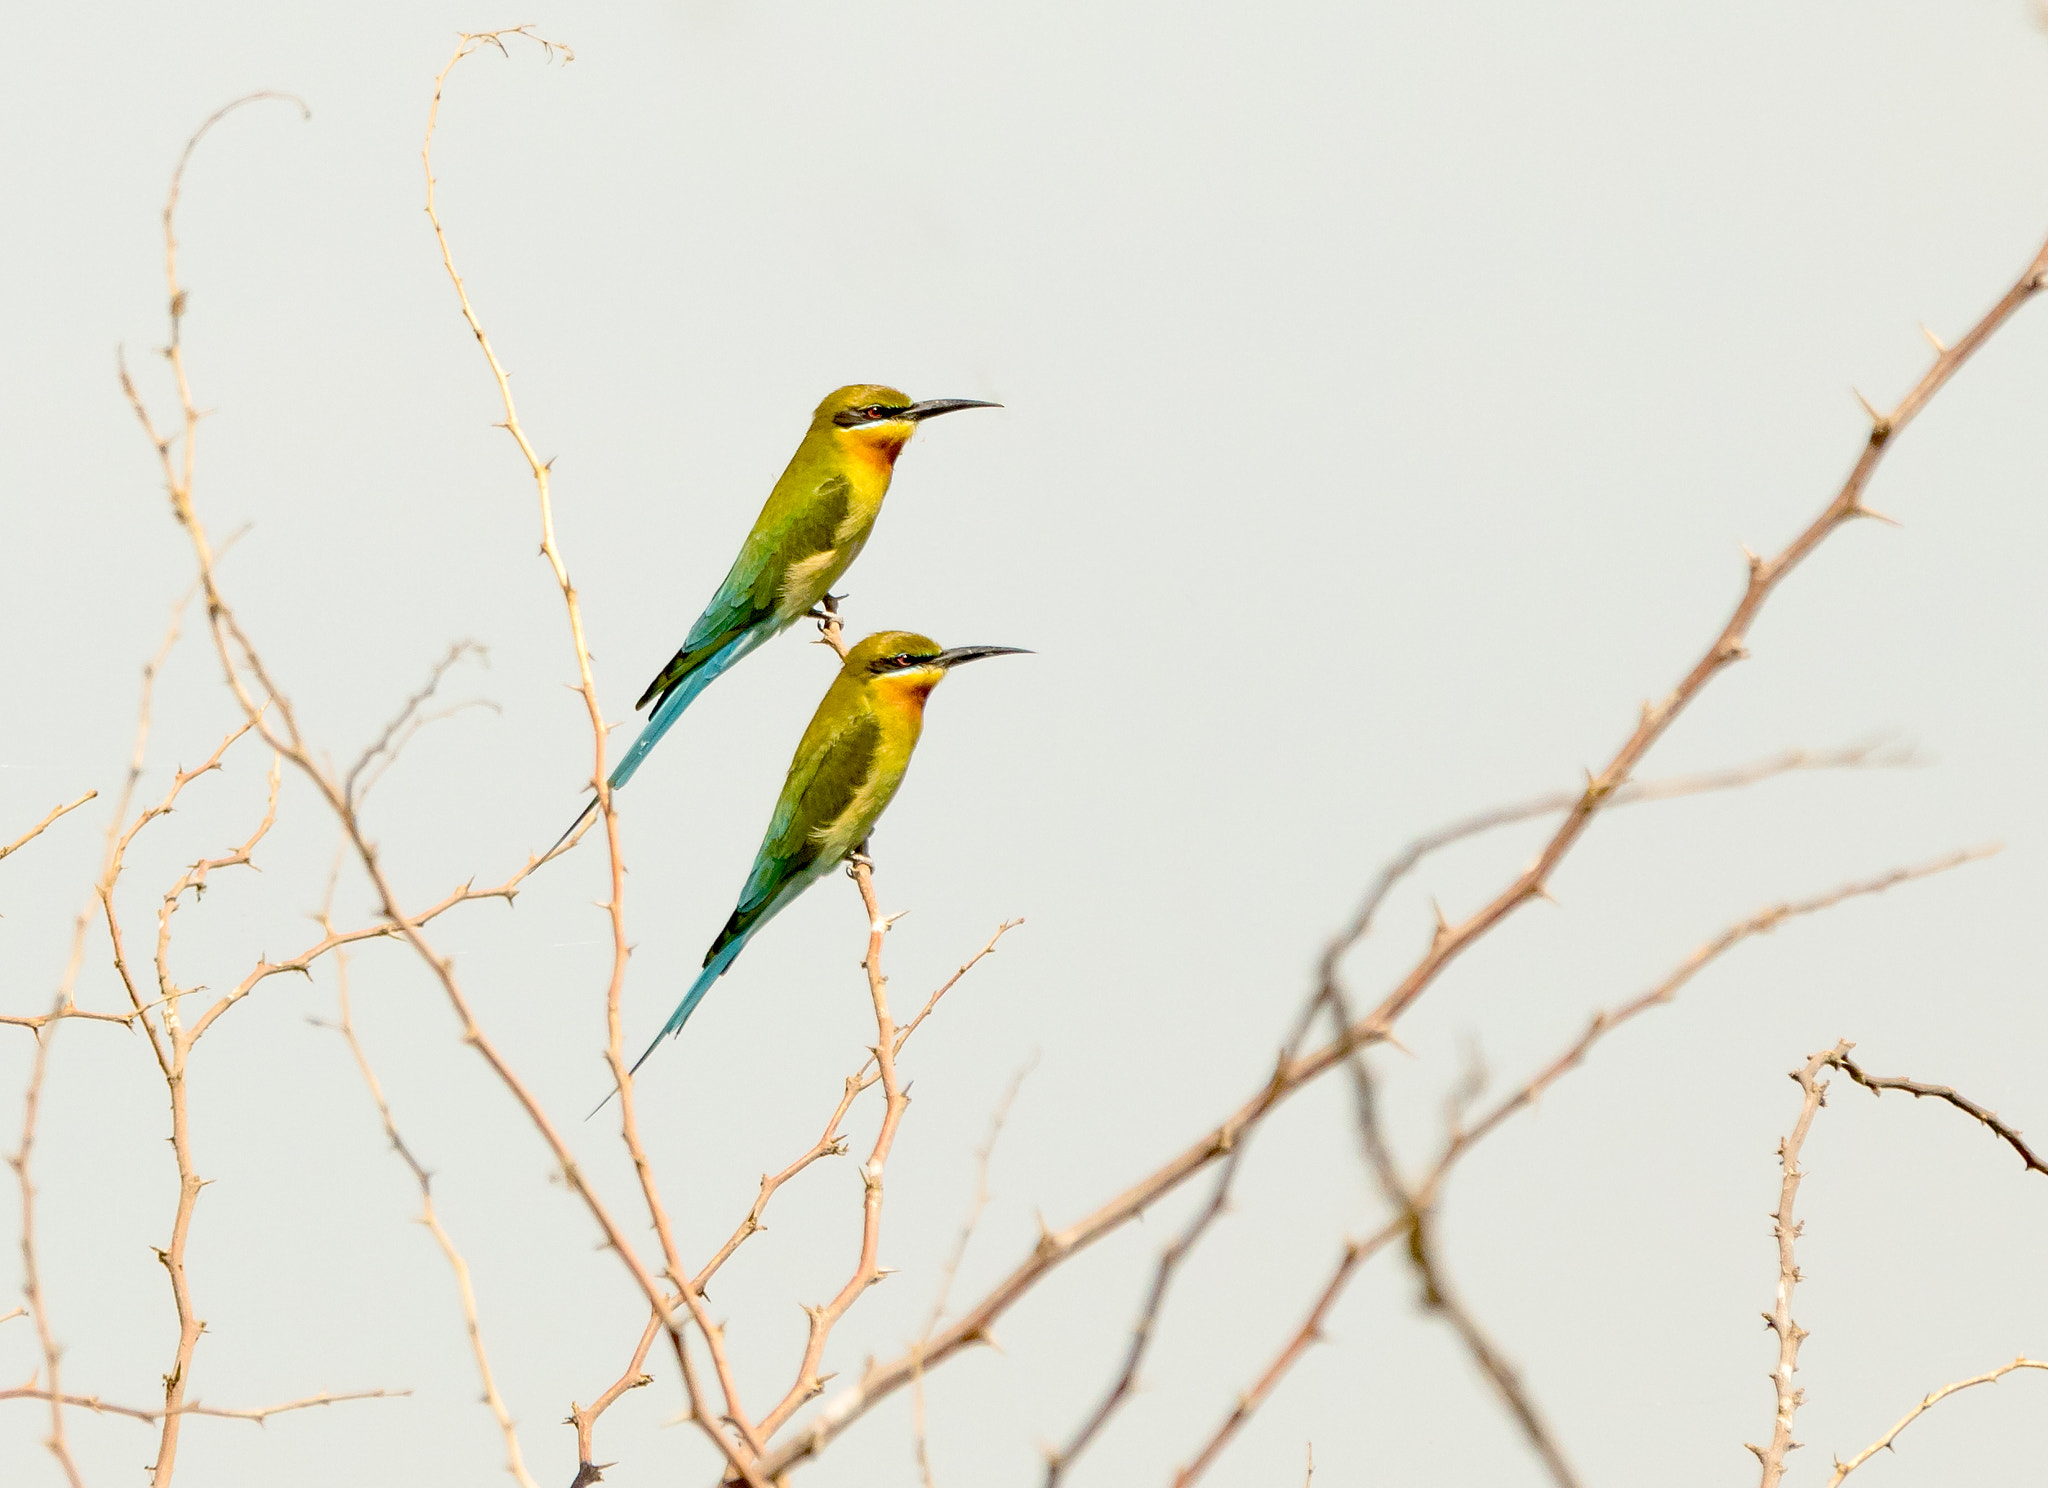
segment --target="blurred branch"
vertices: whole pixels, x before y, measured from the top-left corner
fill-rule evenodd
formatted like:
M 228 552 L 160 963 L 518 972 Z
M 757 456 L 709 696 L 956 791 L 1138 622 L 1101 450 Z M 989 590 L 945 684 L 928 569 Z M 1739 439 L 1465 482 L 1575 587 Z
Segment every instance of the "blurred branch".
M 1035 1052 L 1015 1073 L 991 1115 L 987 1136 L 975 1153 L 975 1181 L 973 1195 L 953 1249 L 941 1271 L 940 1284 L 919 1341 L 928 1340 L 943 1318 L 953 1285 L 990 1196 L 988 1179 L 994 1152 L 1010 1110 L 1038 1058 Z M 912 1383 L 914 1452 L 924 1488 L 936 1488 L 928 1447 L 922 1374 L 919 1370 Z
M 2020 1157 L 2026 1170 L 2048 1175 L 2048 1168 L 2023 1140 L 2020 1132 L 2004 1123 L 1997 1115 L 1949 1087 L 1922 1083 L 1903 1077 L 1874 1077 L 1867 1074 L 1847 1054 L 1855 1045 L 1845 1041 L 1838 1056 L 1830 1059 L 1831 1065 L 1849 1075 L 1854 1082 L 1880 1096 L 1886 1090 L 1902 1090 L 1918 1098 L 1932 1098 L 1944 1101 L 1977 1120 L 2012 1148 Z
M 1581 1037 L 1473 1124 L 1465 1124 L 1459 1103 L 1452 1106 L 1452 1127 L 1436 1163 L 1413 1192 L 1420 1204 L 1433 1205 L 1455 1165 L 1478 1143 L 1519 1112 L 1533 1108 L 1546 1090 L 1582 1063 L 1594 1043 L 1647 1010 L 1669 1003 L 1706 965 L 1745 940 L 1793 918 L 1820 912 L 1852 898 L 1879 893 L 1898 884 L 1949 870 L 1987 854 L 1980 850 L 1955 854 L 1918 866 L 1899 869 L 1807 899 L 1775 905 L 1736 923 L 1691 953 L 1669 974 L 1643 994 L 1613 1010 L 1597 1014 Z M 1251 1389 L 1244 1394 L 1176 1482 L 1176 1488 L 1185 1488 L 1201 1475 L 1313 1343 L 1320 1340 L 1322 1322 L 1363 1260 L 1411 1230 L 1404 1214 L 1365 1239 L 1350 1242 L 1307 1317 Z
M 376 1390 L 320 1394 L 270 1407 L 237 1409 L 207 1407 L 196 1402 L 184 1404 L 171 1414 L 247 1421 L 261 1425 L 271 1417 L 290 1412 L 361 1400 L 407 1397 L 411 1390 Z M 121 1405 L 93 1396 L 66 1395 L 56 1398 L 50 1391 L 30 1386 L 0 1389 L 0 1400 L 17 1399 L 55 1400 L 60 1397 L 64 1404 L 90 1410 L 96 1414 L 118 1416 L 152 1424 L 165 1420 L 167 1412 Z
M 525 1488 L 537 1488 L 524 1465 L 516 1428 L 496 1384 L 482 1336 L 473 1284 L 466 1262 L 436 1212 L 431 1191 L 431 1176 L 410 1150 L 397 1129 L 391 1109 L 353 1025 L 348 988 L 346 954 L 336 954 L 338 1023 L 332 1026 L 346 1042 L 374 1104 L 389 1144 L 411 1173 L 421 1194 L 420 1224 L 426 1227 L 445 1257 L 457 1287 L 467 1333 L 485 1402 L 497 1423 L 505 1443 L 507 1472 Z
M 2008 1374 L 2021 1369 L 2048 1370 L 2048 1361 L 2021 1357 L 1985 1373 L 1940 1387 L 1926 1396 L 1878 1439 L 1846 1463 L 1837 1458 L 1826 1488 L 1835 1488 L 1879 1451 L 1893 1448 L 1896 1438 L 1921 1415 L 1940 1401 L 1962 1390 L 1983 1384 L 1994 1383 Z
M 1207 1200 L 1159 1255 L 1148 1294 L 1132 1329 L 1122 1368 L 1089 1415 L 1061 1448 L 1046 1451 L 1045 1488 L 1055 1488 L 1066 1472 L 1136 1390 L 1139 1372 L 1151 1345 L 1170 1290 L 1180 1267 L 1228 1206 L 1229 1197 L 1248 1142 L 1242 1138 L 1235 1143 L 1218 1172 Z M 1050 1235 L 1042 1230 L 1042 1242 Z
M 919 1367 L 988 1340 L 988 1330 L 1009 1307 L 1067 1259 L 1145 1209 L 1187 1177 L 1229 1154 L 1286 1095 L 1347 1056 L 1353 1044 L 1337 1039 L 1308 1057 L 1284 1057 L 1261 1093 L 1184 1154 L 1066 1230 L 1043 1234 L 1032 1254 L 921 1354 Z M 1776 905 L 1742 921 L 1694 952 L 1665 980 L 1623 1008 L 1596 1016 L 1587 1032 L 1554 1062 L 1471 1129 L 1454 1134 L 1436 1168 L 1425 1181 L 1422 1192 L 1430 1196 L 1465 1151 L 1579 1063 L 1596 1040 L 1639 1013 L 1669 1000 L 1705 965 L 1738 944 L 1793 917 L 1814 913 L 1853 897 L 1871 894 L 1986 857 L 1996 848 L 1978 848 L 1845 886 L 1815 898 Z M 910 1380 L 911 1355 L 871 1364 L 859 1382 L 827 1404 L 802 1433 L 771 1453 L 765 1465 L 772 1475 L 819 1450 L 850 1423 Z M 1391 1231 L 1363 1244 L 1367 1255 L 1393 1235 Z M 1296 1350 L 1277 1362 L 1283 1374 L 1300 1352 Z M 1336 1282 L 1340 1290 L 1349 1270 Z
M 61 1352 L 51 1327 L 41 1282 L 35 1239 L 35 1190 L 31 1177 L 30 1164 L 50 1048 L 54 1039 L 55 1030 L 38 1039 L 25 1097 L 21 1139 L 16 1151 L 7 1160 L 17 1177 L 21 1217 L 22 1291 L 34 1320 L 50 1390 L 50 1431 L 44 1444 L 58 1462 L 72 1488 L 84 1488 L 83 1479 L 68 1446 L 62 1412 L 60 1369 Z
M 1172 1488 L 1190 1488 L 1206 1471 L 1304 1353 L 1324 1336 L 1322 1330 L 1328 1314 L 1363 1260 L 1400 1231 L 1396 1224 L 1367 1242 L 1347 1242 L 1337 1264 L 1301 1325 L 1292 1333 L 1279 1353 L 1250 1389 L 1241 1395 L 1228 1415 L 1205 1442 L 1194 1460 L 1175 1474 Z M 1313 1480 L 1312 1449 L 1308 1477 Z
M 1767 1447 L 1746 1444 L 1761 1464 L 1760 1488 L 1776 1488 L 1784 1474 L 1786 1453 L 1802 1445 L 1792 1439 L 1793 1418 L 1803 1399 L 1803 1391 L 1792 1384 L 1800 1346 L 1807 1333 L 1796 1324 L 1791 1311 L 1793 1295 L 1802 1278 L 1795 1258 L 1795 1243 L 1804 1225 L 1794 1220 L 1794 1206 L 1803 1172 L 1798 1165 L 1799 1154 L 1818 1109 L 1824 1102 L 1827 1083 L 1816 1079 L 1820 1071 L 1846 1052 L 1846 1043 L 1811 1056 L 1804 1066 L 1790 1075 L 1803 1091 L 1801 1108 L 1792 1132 L 1779 1143 L 1778 1154 L 1782 1170 L 1780 1201 L 1773 1218 L 1779 1260 L 1777 1289 L 1773 1309 L 1764 1315 L 1767 1325 L 1779 1339 L 1778 1363 L 1771 1376 L 1777 1400 L 1773 1436 Z
M 1821 770 L 1909 768 L 1921 763 L 1913 749 L 1881 740 L 1828 750 L 1791 749 L 1726 769 L 1628 783 L 1613 791 L 1606 808 L 1661 802 L 1696 795 L 1743 789 L 1784 774 Z M 1325 978 L 1333 976 L 1336 962 L 1369 933 L 1376 914 L 1393 888 L 1431 854 L 1476 836 L 1571 809 L 1580 803 L 1584 792 L 1563 790 L 1488 809 L 1447 824 L 1414 839 L 1386 863 L 1365 894 L 1347 930 L 1333 940 L 1325 958 Z
M 1351 1061 L 1356 1115 L 1363 1149 L 1382 1190 L 1406 1231 L 1409 1257 L 1421 1286 L 1421 1301 L 1426 1310 L 1440 1314 L 1451 1324 L 1518 1424 L 1558 1488 L 1578 1488 L 1578 1481 L 1516 1372 L 1450 1290 L 1434 1240 L 1435 1185 L 1425 1190 L 1412 1189 L 1402 1176 L 1381 1129 L 1377 1115 L 1376 1084 L 1361 1053 Z
M 1471 1127 L 1453 1133 L 1445 1161 L 1485 1136 L 1515 1112 L 1534 1105 L 1542 1093 L 1583 1060 L 1596 1042 L 1649 1009 L 1669 1003 L 1705 967 L 1748 939 L 1770 932 L 1786 921 L 1819 913 L 1854 898 L 1879 894 L 1899 885 L 1946 872 L 1993 855 L 2000 849 L 1996 845 L 1960 851 L 1922 864 L 1897 869 L 1802 900 L 1780 902 L 1735 923 L 1697 948 L 1663 979 L 1627 1004 L 1595 1014 L 1583 1035 L 1540 1072 Z
M 6 858 L 33 840 L 58 819 L 97 797 L 97 789 L 90 790 L 72 802 L 55 807 L 38 823 L 10 844 L 0 847 L 0 859 Z
M 454 643 L 444 657 L 431 669 L 426 685 L 410 697 L 376 740 L 361 755 L 343 782 L 343 797 L 359 810 L 363 799 L 396 760 L 409 740 L 428 724 L 447 718 L 469 707 L 485 707 L 497 712 L 496 705 L 482 699 L 472 699 L 426 716 L 419 711 L 434 696 L 448 672 L 466 656 L 487 657 L 487 649 L 473 640 Z
M 1375 915 L 1392 889 L 1429 855 L 1473 836 L 1568 809 L 1580 798 L 1576 792 L 1558 792 L 1476 813 L 1412 840 L 1384 866 L 1368 890 L 1349 927 L 1326 948 L 1318 993 L 1308 1004 L 1280 1064 L 1292 1063 L 1318 1012 L 1327 1006 L 1341 1010 L 1340 1030 L 1352 1022 L 1335 970 L 1343 954 L 1368 933 Z M 1161 1256 L 1121 1371 L 1091 1415 L 1062 1448 L 1048 1453 L 1046 1488 L 1054 1488 L 1077 1455 L 1084 1450 L 1131 1393 L 1177 1269 L 1225 1208 L 1246 1143 L 1234 1141 L 1208 1200 Z M 1643 803 L 1743 788 L 1785 773 L 1808 770 L 1905 767 L 1916 762 L 1913 753 L 1879 741 L 1827 751 L 1788 750 L 1733 768 L 1633 783 L 1618 791 L 1610 806 Z M 1350 1268 L 1340 1267 L 1339 1290 Z

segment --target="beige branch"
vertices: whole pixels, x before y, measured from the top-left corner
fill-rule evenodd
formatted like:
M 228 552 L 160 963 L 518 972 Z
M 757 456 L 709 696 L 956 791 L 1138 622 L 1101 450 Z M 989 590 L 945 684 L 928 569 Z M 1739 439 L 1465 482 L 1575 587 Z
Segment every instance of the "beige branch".
M 944 1317 L 951 1290 L 990 1197 L 989 1176 L 994 1152 L 1011 1108 L 1025 1079 L 1037 1063 L 1036 1053 L 1018 1069 L 991 1115 L 987 1137 L 975 1153 L 975 1180 L 972 1198 L 952 1251 L 941 1272 L 940 1283 L 919 1341 L 927 1341 Z M 912 1385 L 914 1453 L 924 1488 L 936 1488 L 927 1439 L 925 1399 L 921 1369 L 914 1376 Z
M 1967 1388 L 1998 1381 L 2008 1374 L 2021 1369 L 2048 1370 L 2048 1361 L 2021 1357 L 1985 1373 L 1945 1385 L 1930 1393 L 1873 1443 L 1847 1462 L 1837 1459 L 1826 1488 L 1835 1488 L 1879 1451 L 1892 1448 L 1897 1437 L 1926 1411 L 1945 1398 Z
M 1449 1286 L 1434 1240 L 1434 1189 L 1423 1191 L 1410 1186 L 1401 1173 L 1378 1122 L 1376 1084 L 1361 1052 L 1351 1062 L 1357 1120 L 1364 1152 L 1386 1198 L 1394 1207 L 1407 1235 L 1409 1257 L 1420 1284 L 1423 1307 L 1446 1318 L 1519 1426 L 1558 1488 L 1578 1488 L 1578 1480 L 1519 1376 Z
M 1617 1008 L 1596 1015 L 1582 1036 L 1474 1123 L 1466 1125 L 1458 1108 L 1453 1107 L 1453 1125 L 1437 1162 L 1414 1191 L 1419 1202 L 1433 1205 L 1457 1163 L 1476 1145 L 1519 1112 L 1534 1108 L 1543 1093 L 1582 1063 L 1595 1043 L 1646 1011 L 1669 1003 L 1705 966 L 1744 941 L 1792 918 L 1818 913 L 1854 897 L 1878 893 L 1895 885 L 1961 866 L 1984 855 L 1981 851 L 1953 854 L 1927 864 L 1896 870 L 1807 899 L 1774 905 L 1735 924 L 1691 953 L 1670 973 L 1644 993 Z M 1185 1488 L 1208 1467 L 1320 1334 L 1321 1322 L 1364 1260 L 1392 1241 L 1407 1236 L 1410 1228 L 1405 1214 L 1362 1241 L 1350 1242 L 1304 1323 L 1205 1444 L 1178 1484 Z
M 1771 1375 L 1776 1402 L 1773 1436 L 1767 1446 L 1746 1445 L 1757 1456 L 1761 1467 L 1760 1488 L 1776 1488 L 1784 1474 L 1786 1453 L 1802 1445 L 1791 1438 L 1794 1416 L 1803 1399 L 1803 1391 L 1792 1384 L 1800 1346 L 1808 1332 L 1797 1325 L 1792 1313 L 1793 1295 L 1802 1277 L 1796 1262 L 1795 1243 L 1804 1226 L 1793 1217 L 1802 1171 L 1797 1162 L 1817 1110 L 1824 1102 L 1827 1084 L 1816 1076 L 1847 1050 L 1839 1043 L 1834 1049 L 1813 1055 L 1802 1068 L 1791 1073 L 1803 1092 L 1799 1115 L 1791 1133 L 1779 1143 L 1778 1154 L 1782 1169 L 1780 1205 L 1772 1216 L 1778 1255 L 1778 1280 L 1773 1309 L 1765 1315 L 1766 1324 L 1778 1337 L 1778 1362 Z
M 398 1130 L 387 1099 L 354 1028 L 348 989 L 346 954 L 336 954 L 338 1021 L 334 1029 L 345 1039 L 376 1109 L 388 1142 L 415 1179 L 421 1198 L 420 1224 L 426 1227 L 445 1257 L 455 1283 L 485 1402 L 497 1423 L 505 1444 L 507 1472 L 525 1488 L 537 1488 L 524 1464 L 516 1426 L 497 1387 L 482 1335 L 474 1290 L 468 1265 L 437 1214 L 432 1198 L 430 1174 L 409 1149 Z
M 44 1442 L 63 1470 L 71 1488 L 83 1488 L 83 1479 L 66 1440 L 62 1410 L 60 1370 L 61 1350 L 52 1331 L 42 1287 L 35 1240 L 35 1189 L 31 1178 L 30 1163 L 51 1043 L 54 1039 L 54 1028 L 49 1036 L 39 1037 L 25 1097 L 22 1133 L 17 1151 L 6 1160 L 17 1176 L 21 1215 L 22 1290 L 34 1320 L 50 1390 L 50 1432 Z
M 1269 1086 L 1195 1148 L 1066 1230 L 1042 1234 L 1031 1256 L 916 1357 L 919 1368 L 986 1341 L 995 1320 L 1045 1276 L 1083 1248 L 1107 1234 L 1211 1162 L 1226 1158 L 1283 1096 L 1313 1076 L 1299 1073 L 1309 1061 L 1327 1056 L 1326 1068 L 1342 1060 L 1350 1050 L 1341 1039 L 1308 1057 L 1281 1061 Z M 1693 953 L 1665 980 L 1622 1008 L 1596 1016 L 1586 1033 L 1552 1064 L 1468 1131 L 1454 1134 L 1435 1171 L 1423 1183 L 1421 1193 L 1431 1197 L 1458 1157 L 1515 1112 L 1533 1105 L 1541 1092 L 1579 1063 L 1599 1038 L 1647 1009 L 1667 1002 L 1707 964 L 1739 943 L 1794 917 L 1815 913 L 1850 898 L 1868 894 L 1978 860 L 1996 849 L 1975 849 L 1845 886 L 1815 898 L 1773 906 L 1737 924 Z M 910 1380 L 914 1355 L 909 1354 L 871 1364 L 858 1383 L 828 1403 L 801 1434 L 771 1454 L 766 1467 L 774 1473 L 816 1452 L 861 1414 Z M 1388 1237 L 1366 1243 L 1368 1252 Z
M 97 797 L 97 790 L 90 790 L 74 801 L 55 807 L 38 823 L 10 844 L 0 847 L 0 859 L 6 858 L 36 838 L 58 819 Z
M 408 1390 L 376 1389 L 356 1392 L 334 1393 L 327 1392 L 269 1407 L 233 1409 L 208 1407 L 196 1402 L 187 1402 L 173 1414 L 248 1421 L 259 1425 L 276 1415 L 341 1403 L 373 1399 L 406 1397 L 412 1393 Z M 99 1414 L 117 1416 L 153 1424 L 165 1420 L 166 1412 L 128 1406 L 106 1401 L 97 1396 L 64 1395 L 58 1398 L 49 1390 L 25 1386 L 0 1390 L 0 1400 L 17 1399 L 55 1400 Z
M 1292 1333 L 1283 1348 L 1250 1389 L 1241 1396 L 1192 1461 L 1176 1473 L 1172 1488 L 1190 1488 L 1206 1471 L 1307 1350 L 1323 1338 L 1322 1328 L 1330 1311 L 1363 1260 L 1396 1234 L 1399 1226 L 1392 1226 L 1370 1242 L 1350 1242 L 1344 1247 L 1337 1264 L 1301 1325 Z M 1308 1481 L 1313 1479 L 1313 1459 L 1311 1450 Z
M 885 1167 L 909 1099 L 899 1081 L 895 1063 L 900 1038 L 887 1001 L 887 980 L 880 969 L 883 940 L 893 921 L 879 909 L 869 862 L 856 854 L 848 868 L 857 885 L 869 922 L 868 944 L 862 963 L 876 1020 L 877 1039 L 872 1051 L 884 1094 L 884 1111 L 870 1155 L 862 1168 L 863 1190 L 861 1235 L 858 1258 L 852 1274 L 828 1303 L 805 1308 L 809 1322 L 808 1337 L 796 1380 L 780 1402 L 762 1421 L 762 1435 L 769 1438 L 805 1403 L 823 1391 L 826 1381 L 819 1371 L 832 1330 L 862 1294 L 889 1274 L 879 1263 Z M 781 1475 L 769 1468 L 768 1476 Z

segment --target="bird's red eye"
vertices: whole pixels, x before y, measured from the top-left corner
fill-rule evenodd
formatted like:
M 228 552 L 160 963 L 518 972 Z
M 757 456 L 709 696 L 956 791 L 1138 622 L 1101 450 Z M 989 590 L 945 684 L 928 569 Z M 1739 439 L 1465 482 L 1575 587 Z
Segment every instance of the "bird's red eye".
M 864 410 L 866 417 L 872 420 L 880 420 L 887 411 L 882 405 L 871 405 Z
M 898 653 L 892 660 L 895 665 L 901 667 L 907 667 L 911 664 L 912 659 L 908 653 Z

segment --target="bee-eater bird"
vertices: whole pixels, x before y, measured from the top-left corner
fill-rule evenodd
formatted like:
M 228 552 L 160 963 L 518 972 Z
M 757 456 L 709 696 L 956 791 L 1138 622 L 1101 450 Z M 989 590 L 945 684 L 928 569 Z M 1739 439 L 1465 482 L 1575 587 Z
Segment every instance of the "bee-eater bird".
M 818 405 L 806 435 L 767 500 L 726 577 L 675 653 L 635 703 L 636 710 L 654 705 L 649 718 L 608 779 L 614 791 L 624 786 L 693 700 L 728 668 L 812 611 L 849 568 L 867 542 L 890 485 L 895 462 L 921 422 L 957 410 L 1001 405 L 959 398 L 914 402 L 893 387 L 865 384 L 838 388 Z M 570 828 L 572 834 L 597 807 L 594 800 Z
M 796 751 L 772 817 L 734 912 L 707 952 L 700 975 L 632 1069 L 636 1072 L 665 1037 L 676 1035 L 707 992 L 765 923 L 861 846 L 897 792 L 920 735 L 926 699 L 952 666 L 989 657 L 1022 653 L 1018 647 L 972 646 L 943 650 L 925 635 L 885 630 L 854 645 L 814 715 Z

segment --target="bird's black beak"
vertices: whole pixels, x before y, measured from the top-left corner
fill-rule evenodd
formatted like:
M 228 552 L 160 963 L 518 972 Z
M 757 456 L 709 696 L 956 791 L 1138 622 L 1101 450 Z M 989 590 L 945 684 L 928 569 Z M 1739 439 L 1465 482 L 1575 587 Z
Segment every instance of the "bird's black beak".
M 1009 654 L 1035 654 L 1025 649 L 996 646 L 967 646 L 948 649 L 931 659 L 931 664 L 944 668 L 949 668 L 968 662 Z
M 917 422 L 948 413 L 971 408 L 994 408 L 1003 406 L 996 403 L 965 399 L 934 399 L 919 402 L 909 406 L 898 417 L 911 421 Z

